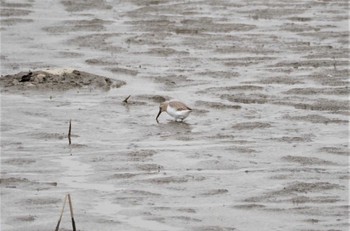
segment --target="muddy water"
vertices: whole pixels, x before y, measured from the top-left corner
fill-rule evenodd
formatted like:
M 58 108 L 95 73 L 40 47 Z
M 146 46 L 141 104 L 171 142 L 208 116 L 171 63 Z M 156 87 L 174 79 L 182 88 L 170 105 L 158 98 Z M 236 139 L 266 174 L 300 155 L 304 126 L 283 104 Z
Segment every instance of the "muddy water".
M 5 1 L 1 3 L 1 75 L 12 74 L 22 71 L 68 67 L 124 81 L 127 85 L 108 91 L 101 91 L 90 87 L 66 91 L 9 91 L 2 89 L 1 100 L 1 230 L 49 230 L 55 227 L 65 194 L 71 193 L 78 230 L 345 230 L 349 229 L 348 168 L 349 149 L 348 144 L 349 89 L 348 82 L 348 1 L 234 1 L 93 1 L 23 1 Z M 165 113 L 160 116 L 160 125 L 155 122 L 159 101 L 176 97 L 195 109 L 185 123 L 175 123 Z M 62 222 L 62 229 L 70 229 L 69 215 L 67 210 Z M 72 118 L 72 145 L 68 146 L 67 129 Z M 132 95 L 128 104 L 121 103 L 127 95 Z

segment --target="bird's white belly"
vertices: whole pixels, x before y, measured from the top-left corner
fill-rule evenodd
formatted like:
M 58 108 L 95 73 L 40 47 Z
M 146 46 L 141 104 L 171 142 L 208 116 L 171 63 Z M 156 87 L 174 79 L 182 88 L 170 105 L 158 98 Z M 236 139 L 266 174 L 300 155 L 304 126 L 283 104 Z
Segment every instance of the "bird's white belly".
M 184 110 L 178 111 L 174 108 L 173 108 L 168 105 L 167 109 L 167 113 L 171 116 L 175 118 L 176 120 L 179 119 L 184 119 L 190 114 L 191 110 Z

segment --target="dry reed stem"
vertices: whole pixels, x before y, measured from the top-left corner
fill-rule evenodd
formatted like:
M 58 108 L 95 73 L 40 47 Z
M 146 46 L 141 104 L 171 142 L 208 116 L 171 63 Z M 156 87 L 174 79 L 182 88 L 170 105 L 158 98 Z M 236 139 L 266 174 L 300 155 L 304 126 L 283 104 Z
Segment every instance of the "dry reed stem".
M 71 145 L 71 119 L 69 123 L 69 128 L 68 135 L 69 145 Z

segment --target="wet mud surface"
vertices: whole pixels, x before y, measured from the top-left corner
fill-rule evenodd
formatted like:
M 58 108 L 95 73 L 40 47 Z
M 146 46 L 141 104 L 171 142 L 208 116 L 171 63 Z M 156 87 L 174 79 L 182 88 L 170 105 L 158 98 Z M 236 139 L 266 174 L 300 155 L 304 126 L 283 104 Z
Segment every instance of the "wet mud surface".
M 329 1 L 259 1 L 148 1 L 144 0 L 114 1 L 59 1 L 1 1 L 1 79 L 1 230 L 53 230 L 57 223 L 64 197 L 69 192 L 72 197 L 77 230 L 191 230 L 195 231 L 270 230 L 349 230 L 349 206 L 349 79 L 348 2 L 343 0 Z M 161 114 L 158 125 L 155 119 L 161 102 L 173 98 L 183 101 L 194 110 L 184 123 L 175 122 L 165 114 Z M 61 225 L 63 231 L 71 228 L 69 213 L 66 209 Z M 68 145 L 67 131 L 72 119 L 72 144 Z M 56 74 L 46 70 L 69 70 Z M 122 101 L 131 94 L 127 103 Z
M 7 75 L 1 78 L 0 79 L 0 86 L 6 91 L 32 91 L 30 90 L 47 91 L 49 90 L 54 91 L 63 91 L 73 89 L 85 88 L 94 89 L 101 89 L 108 90 L 112 88 L 116 88 L 120 87 L 125 84 L 125 82 L 111 79 L 109 78 L 88 73 L 77 70 L 63 69 L 48 69 L 48 70 L 23 73 L 19 73 L 12 75 Z

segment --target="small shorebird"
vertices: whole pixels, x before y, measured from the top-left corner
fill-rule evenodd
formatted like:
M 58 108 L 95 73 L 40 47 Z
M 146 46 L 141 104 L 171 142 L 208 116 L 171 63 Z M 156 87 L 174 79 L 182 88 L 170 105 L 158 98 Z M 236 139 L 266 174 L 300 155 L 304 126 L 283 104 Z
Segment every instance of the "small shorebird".
M 179 101 L 166 101 L 162 103 L 161 102 L 159 112 L 156 118 L 157 123 L 159 123 L 158 118 L 162 112 L 166 112 L 171 116 L 175 118 L 175 121 L 179 120 L 182 122 L 191 112 L 193 110 L 183 103 Z

